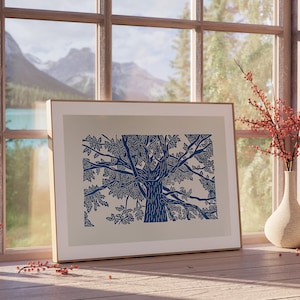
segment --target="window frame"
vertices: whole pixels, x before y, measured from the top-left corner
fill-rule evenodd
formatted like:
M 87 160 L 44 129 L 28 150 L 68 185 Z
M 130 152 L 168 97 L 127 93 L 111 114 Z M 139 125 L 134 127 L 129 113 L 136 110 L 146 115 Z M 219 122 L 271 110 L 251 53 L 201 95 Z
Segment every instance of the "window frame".
M 274 0 L 276 7 L 275 25 L 245 24 L 208 21 L 203 21 L 203 0 L 192 0 L 192 12 L 194 19 L 190 20 L 118 15 L 112 15 L 112 0 L 96 0 L 96 13 L 69 12 L 52 10 L 26 9 L 5 7 L 5 0 L 0 0 L 0 8 L 1 22 L 0 26 L 1 76 L 0 108 L 1 112 L 0 137 L 0 166 L 1 170 L 0 181 L 0 223 L 5 225 L 5 140 L 20 138 L 47 138 L 47 130 L 9 130 L 5 128 L 5 67 L 5 37 L 5 19 L 9 18 L 35 20 L 88 23 L 96 25 L 96 59 L 95 98 L 101 100 L 112 100 L 112 25 L 141 26 L 164 28 L 189 29 L 193 31 L 193 37 L 192 58 L 194 62 L 192 66 L 191 99 L 198 101 L 203 98 L 203 71 L 202 60 L 203 54 L 202 41 L 203 31 L 216 31 L 273 35 L 275 40 L 274 59 L 274 82 L 277 88 L 276 95 L 286 99 L 291 99 L 291 47 L 292 1 L 296 6 L 296 1 L 282 0 Z M 51 255 L 51 249 L 42 249 L 30 248 L 23 251 L 5 249 L 5 226 L 0 232 L 0 260 L 10 260 L 16 257 L 24 259 L 29 256 L 37 258 Z M 282 176 L 278 175 L 284 167 L 277 161 L 274 165 L 273 185 L 274 189 L 273 198 L 273 208 L 277 206 L 283 190 Z M 251 137 L 256 136 L 250 130 L 236 130 L 236 137 Z M 247 235 L 251 237 L 247 241 L 256 241 L 263 235 Z

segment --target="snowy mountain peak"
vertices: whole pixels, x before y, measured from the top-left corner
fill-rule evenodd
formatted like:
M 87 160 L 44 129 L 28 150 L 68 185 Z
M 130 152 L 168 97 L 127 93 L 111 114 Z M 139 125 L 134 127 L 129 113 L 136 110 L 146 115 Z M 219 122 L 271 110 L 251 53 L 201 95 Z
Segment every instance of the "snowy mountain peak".
M 51 61 L 44 62 L 39 58 L 38 57 L 33 55 L 29 53 L 26 53 L 25 56 L 26 59 L 37 68 L 40 70 L 45 71 L 46 71 L 50 68 L 51 68 L 54 63 L 55 62 Z

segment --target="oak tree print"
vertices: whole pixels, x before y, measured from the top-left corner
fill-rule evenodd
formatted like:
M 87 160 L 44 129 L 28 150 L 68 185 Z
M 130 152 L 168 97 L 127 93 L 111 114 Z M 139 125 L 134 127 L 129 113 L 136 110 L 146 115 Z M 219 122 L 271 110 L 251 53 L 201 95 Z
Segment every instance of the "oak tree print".
M 84 190 L 84 223 L 86 227 L 95 226 L 89 217 L 90 212 L 100 209 L 107 209 L 108 213 L 106 220 L 115 224 L 129 224 L 136 221 L 148 223 L 198 219 L 218 219 L 217 210 L 215 184 L 213 152 L 213 145 L 210 134 L 160 135 L 123 135 L 112 137 L 103 134 L 98 137 L 89 135 L 82 140 L 83 152 L 83 180 L 89 184 Z M 119 205 L 112 208 L 109 201 L 112 197 L 118 200 Z

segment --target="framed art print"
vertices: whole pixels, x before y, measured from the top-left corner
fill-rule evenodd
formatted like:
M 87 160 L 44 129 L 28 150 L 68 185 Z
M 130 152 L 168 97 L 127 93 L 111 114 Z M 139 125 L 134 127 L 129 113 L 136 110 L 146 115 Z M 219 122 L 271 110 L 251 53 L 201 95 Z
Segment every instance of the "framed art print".
M 51 204 L 53 247 L 53 260 L 59 262 L 189 252 L 216 250 L 237 249 L 241 247 L 240 219 L 233 109 L 233 104 L 223 103 L 191 103 L 91 101 L 75 101 L 49 100 L 47 104 L 49 145 L 51 178 Z

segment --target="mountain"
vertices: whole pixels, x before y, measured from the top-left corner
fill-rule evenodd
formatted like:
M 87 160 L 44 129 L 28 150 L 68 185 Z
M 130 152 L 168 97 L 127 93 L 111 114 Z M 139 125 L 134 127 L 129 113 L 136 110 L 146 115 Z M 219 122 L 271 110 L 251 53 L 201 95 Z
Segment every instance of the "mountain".
M 44 69 L 45 72 L 60 81 L 67 85 L 76 89 L 86 94 L 91 98 L 94 98 L 95 90 L 95 55 L 90 48 L 83 48 L 79 50 L 72 48 L 69 52 L 65 57 L 60 59 L 56 62 L 50 62 L 49 67 Z
M 95 82 L 95 55 L 90 48 L 74 49 L 73 47 L 66 56 L 55 62 L 51 61 L 51 62 L 44 63 L 37 58 L 27 54 L 26 56 L 28 60 L 38 68 L 63 83 L 87 95 L 91 98 L 94 98 Z M 112 92 L 114 100 L 155 100 L 164 93 L 164 87 L 165 81 L 156 78 L 133 62 L 125 63 L 120 63 L 112 62 Z
M 59 93 L 69 95 L 75 98 L 84 98 L 87 96 L 72 87 L 68 86 L 51 76 L 37 68 L 24 56 L 19 46 L 8 32 L 6 32 L 5 39 L 5 44 L 6 62 L 6 74 L 7 82 L 23 86 L 35 88 L 49 92 L 49 96 L 54 90 L 58 95 Z
M 24 55 L 28 61 L 32 63 L 38 69 L 43 71 L 48 69 L 51 68 L 51 67 L 54 62 L 52 61 L 43 62 L 42 60 L 35 56 L 29 53 L 24 54 Z
M 154 100 L 158 98 L 164 94 L 164 89 L 165 81 L 156 78 L 133 62 L 125 63 L 120 63 L 112 62 L 112 85 L 113 93 L 117 99 L 114 100 L 122 100 L 122 98 L 133 100 Z
M 95 55 L 90 48 L 74 49 L 70 49 L 69 53 L 64 57 L 56 61 L 50 61 L 44 62 L 30 53 L 24 54 L 17 43 L 10 34 L 6 32 L 5 40 L 6 54 L 6 71 L 7 81 L 16 85 L 35 88 L 44 91 L 48 91 L 52 98 L 53 90 L 58 95 L 65 95 L 74 99 L 95 99 Z M 164 94 L 164 89 L 165 81 L 156 78 L 133 62 L 123 63 L 112 62 L 112 88 L 113 100 L 155 100 Z

